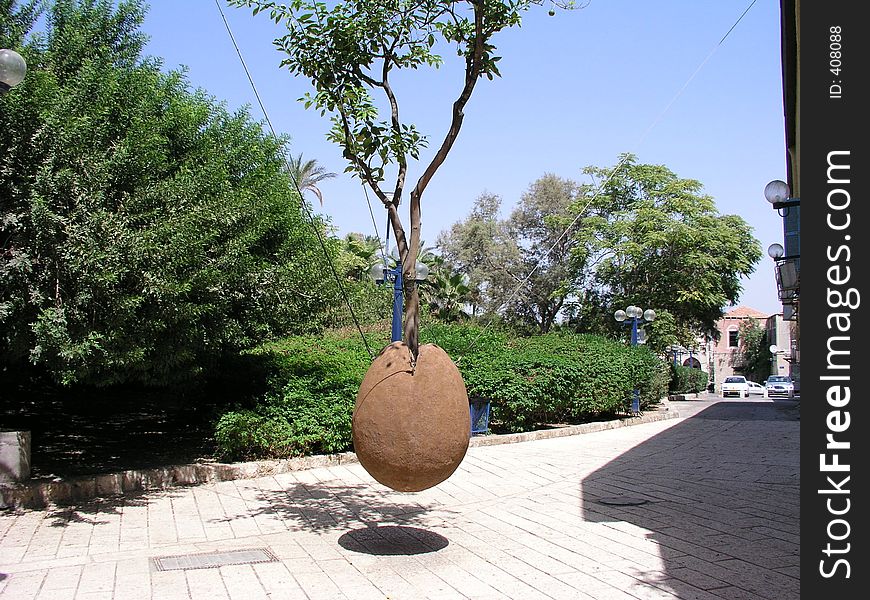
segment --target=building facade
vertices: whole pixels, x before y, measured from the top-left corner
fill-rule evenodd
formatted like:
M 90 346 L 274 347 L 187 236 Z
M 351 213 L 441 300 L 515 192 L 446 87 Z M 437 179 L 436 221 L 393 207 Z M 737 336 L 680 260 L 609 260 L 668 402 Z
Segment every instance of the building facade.
M 727 377 L 733 375 L 745 375 L 742 363 L 742 351 L 743 341 L 740 334 L 741 324 L 748 319 L 754 320 L 767 333 L 767 345 L 776 345 L 780 351 L 772 356 L 769 374 L 778 374 L 791 375 L 798 390 L 799 373 L 795 372 L 791 359 L 793 344 L 793 322 L 786 321 L 781 313 L 770 315 L 746 306 L 737 306 L 728 311 L 717 323 L 718 339 L 711 339 L 703 342 L 696 358 L 709 375 L 715 391 L 720 390 L 722 381 Z

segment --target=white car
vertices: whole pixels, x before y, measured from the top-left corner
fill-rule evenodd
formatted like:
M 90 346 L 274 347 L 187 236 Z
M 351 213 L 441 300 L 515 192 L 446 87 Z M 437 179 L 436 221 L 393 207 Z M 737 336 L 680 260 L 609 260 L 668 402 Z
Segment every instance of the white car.
M 755 382 L 751 381 L 747 381 L 748 387 L 748 391 L 749 395 L 755 395 L 764 396 L 766 391 L 764 386 Z
M 736 397 L 745 398 L 749 396 L 749 384 L 744 376 L 729 376 L 725 378 L 721 387 L 721 393 L 723 397 L 735 396 Z
M 765 383 L 766 392 L 768 397 L 780 396 L 791 399 L 794 398 L 794 384 L 790 376 L 783 376 L 773 375 L 768 378 Z

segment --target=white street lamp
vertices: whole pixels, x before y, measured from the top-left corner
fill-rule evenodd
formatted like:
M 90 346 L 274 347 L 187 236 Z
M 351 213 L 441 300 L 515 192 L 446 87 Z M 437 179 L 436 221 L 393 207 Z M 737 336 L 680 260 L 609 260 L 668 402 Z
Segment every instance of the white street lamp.
M 784 249 L 782 245 L 778 243 L 774 243 L 769 246 L 767 252 L 769 257 L 775 260 L 781 259 L 784 255 Z
M 23 57 L 14 50 L 6 49 L 0 49 L 0 94 L 5 93 L 23 81 L 27 70 L 26 63 Z
M 369 277 L 377 284 L 381 284 L 392 281 L 394 293 L 391 333 L 391 342 L 401 341 L 402 337 L 403 291 L 403 279 L 402 268 L 398 251 L 395 247 L 391 254 L 396 265 L 392 268 L 388 267 L 386 262 L 379 262 L 372 265 L 369 270 Z M 425 280 L 428 276 L 429 271 L 428 266 L 421 262 L 415 262 L 415 281 L 420 282 Z
M 631 345 L 635 347 L 638 343 L 638 328 L 646 323 L 651 322 L 655 319 L 656 315 L 655 311 L 651 309 L 644 310 L 634 305 L 630 305 L 624 310 L 618 310 L 614 312 L 614 317 L 617 322 L 628 325 L 630 324 L 632 328 L 631 339 Z M 640 413 L 640 402 L 639 389 L 633 389 L 632 411 L 635 415 Z
M 799 206 L 800 202 L 800 198 L 792 198 L 790 188 L 786 182 L 779 180 L 772 180 L 764 187 L 764 194 L 765 198 L 782 217 L 788 215 L 788 208 L 794 206 Z M 785 213 L 778 212 L 783 208 L 787 209 Z

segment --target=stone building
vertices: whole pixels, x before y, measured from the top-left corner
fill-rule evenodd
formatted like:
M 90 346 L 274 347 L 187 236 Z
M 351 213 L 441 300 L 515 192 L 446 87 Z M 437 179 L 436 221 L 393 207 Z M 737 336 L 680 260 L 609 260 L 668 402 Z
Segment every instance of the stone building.
M 798 374 L 792 371 L 792 365 L 790 361 L 793 342 L 792 322 L 784 320 L 782 313 L 768 314 L 743 305 L 731 309 L 717 322 L 718 340 L 709 340 L 700 343 L 701 348 L 696 358 L 704 369 L 709 373 L 715 390 L 721 389 L 721 382 L 730 375 L 743 374 L 740 358 L 741 354 L 740 324 L 749 318 L 757 321 L 761 328 L 767 332 L 768 345 L 776 345 L 779 350 L 772 358 L 771 363 L 770 374 L 780 374 L 791 375 L 796 381 L 796 389 L 798 389 Z

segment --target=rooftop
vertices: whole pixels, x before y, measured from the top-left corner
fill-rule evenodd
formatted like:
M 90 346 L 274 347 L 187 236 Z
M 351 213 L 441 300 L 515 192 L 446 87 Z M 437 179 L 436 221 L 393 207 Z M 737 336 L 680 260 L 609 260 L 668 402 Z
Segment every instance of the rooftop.
M 747 306 L 739 305 L 726 312 L 723 318 L 752 318 L 765 319 L 769 317 L 770 315 Z

